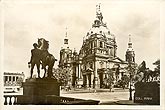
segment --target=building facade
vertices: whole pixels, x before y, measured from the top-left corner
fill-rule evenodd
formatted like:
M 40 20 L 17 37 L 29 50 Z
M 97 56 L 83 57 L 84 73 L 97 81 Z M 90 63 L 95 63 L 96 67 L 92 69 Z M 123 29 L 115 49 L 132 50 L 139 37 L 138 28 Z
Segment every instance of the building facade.
M 21 73 L 14 73 L 4 72 L 4 92 L 15 92 L 19 91 L 19 90 L 22 85 L 23 79 L 24 81 L 25 76 L 23 72 Z
M 70 49 L 70 53 L 68 56 L 64 54 L 68 49 L 69 48 L 61 49 L 60 54 L 60 59 L 59 66 L 61 66 L 66 62 L 68 62 L 63 59 L 67 59 L 69 63 L 68 64 L 72 70 L 72 85 L 75 85 L 77 78 L 78 80 L 82 79 L 84 88 L 85 87 L 91 87 L 95 88 L 97 87 L 102 88 L 104 84 L 104 80 L 108 77 L 108 72 L 112 72 L 114 76 L 114 82 L 116 82 L 122 78 L 123 74 L 126 74 L 126 69 L 125 69 L 128 65 L 129 60 L 133 62 L 131 63 L 135 63 L 135 55 L 133 50 L 131 41 L 129 41 L 128 46 L 128 48 L 126 54 L 126 59 L 125 61 L 118 57 L 117 54 L 117 45 L 115 37 L 108 28 L 108 26 L 104 22 L 102 13 L 100 9 L 100 5 L 99 4 L 96 8 L 96 18 L 93 23 L 90 30 L 87 33 L 83 39 L 83 43 L 79 52 L 78 54 L 75 50 L 74 50 L 73 54 L 71 50 Z M 64 40 L 64 45 L 65 43 L 66 37 Z M 61 56 L 66 56 L 64 57 Z

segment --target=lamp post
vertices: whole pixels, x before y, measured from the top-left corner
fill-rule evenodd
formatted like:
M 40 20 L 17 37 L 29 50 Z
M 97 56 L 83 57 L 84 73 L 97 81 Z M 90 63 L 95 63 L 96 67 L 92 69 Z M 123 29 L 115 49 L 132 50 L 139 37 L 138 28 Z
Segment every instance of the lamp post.
M 132 87 L 131 89 L 132 85 L 132 83 L 131 79 L 132 81 L 132 76 L 130 72 L 130 86 L 129 90 L 130 94 L 129 100 L 132 100 Z
M 131 71 L 132 73 L 131 68 L 132 70 L 131 66 L 130 61 L 128 67 L 130 78 L 130 86 L 129 91 L 130 93 L 129 100 L 132 100 L 132 76 Z

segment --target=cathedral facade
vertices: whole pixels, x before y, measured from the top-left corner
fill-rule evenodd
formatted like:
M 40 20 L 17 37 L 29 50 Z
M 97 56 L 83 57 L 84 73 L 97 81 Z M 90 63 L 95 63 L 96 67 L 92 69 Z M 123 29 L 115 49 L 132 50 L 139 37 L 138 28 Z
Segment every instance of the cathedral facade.
M 82 83 L 83 87 L 91 87 L 95 88 L 97 87 L 102 88 L 104 84 L 104 79 L 108 78 L 108 72 L 112 72 L 112 73 L 114 77 L 114 83 L 121 79 L 121 78 L 124 74 L 128 74 L 125 68 L 128 67 L 128 63 L 135 64 L 135 54 L 133 49 L 132 48 L 132 43 L 129 39 L 128 48 L 126 52 L 126 59 L 124 60 L 120 59 L 117 55 L 117 45 L 115 37 L 115 35 L 111 33 L 106 24 L 103 20 L 103 16 L 100 10 L 100 6 L 99 4 L 96 8 L 96 18 L 93 23 L 90 30 L 88 31 L 86 35 L 83 39 L 83 43 L 79 52 L 78 54 L 75 50 L 73 51 L 66 46 L 65 48 L 61 49 L 60 54 L 59 68 L 60 67 L 65 67 L 65 68 L 69 67 L 72 71 L 72 83 L 73 87 L 77 82 L 75 81 L 79 81 L 82 80 L 83 84 Z M 68 40 L 65 36 L 64 43 L 64 44 L 68 45 Z

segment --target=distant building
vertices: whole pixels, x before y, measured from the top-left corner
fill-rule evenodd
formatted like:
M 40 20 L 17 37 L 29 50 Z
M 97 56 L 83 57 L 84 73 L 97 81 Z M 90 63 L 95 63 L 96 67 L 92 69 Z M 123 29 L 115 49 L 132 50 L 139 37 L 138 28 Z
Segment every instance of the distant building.
M 21 73 L 14 73 L 4 72 L 4 92 L 15 92 L 19 91 L 20 87 L 22 86 L 22 82 L 23 82 L 25 76 L 23 72 Z
M 126 56 L 125 54 L 126 58 L 126 61 L 131 63 L 135 63 L 135 54 L 133 49 L 132 46 L 131 38 L 129 38 L 128 48 L 126 52 Z
M 71 65 L 72 51 L 69 47 L 68 43 L 69 41 L 69 39 L 67 37 L 67 31 L 66 34 L 64 41 L 64 44 L 60 51 L 60 56 L 59 67 L 62 68 L 68 68 L 69 67 L 70 69 Z
M 76 80 L 81 78 L 80 69 L 81 69 L 80 67 L 79 54 L 75 51 L 77 50 L 72 51 L 69 47 L 69 40 L 67 35 L 67 31 L 64 39 L 64 44 L 60 51 L 60 58 L 59 65 L 57 65 L 61 68 L 69 68 L 71 70 L 72 74 L 71 78 L 72 80 L 71 82 L 72 86 L 75 86 Z
M 70 67 L 72 70 L 72 85 L 75 85 L 77 79 L 78 81 L 83 79 L 83 86 L 86 87 L 98 87 L 102 88 L 103 87 L 104 79 L 108 78 L 107 72 L 111 71 L 114 75 L 115 81 L 113 82 L 116 82 L 121 79 L 121 78 L 124 74 L 128 74 L 126 70 L 126 68 L 129 62 L 130 63 L 135 64 L 135 54 L 132 48 L 132 46 L 131 39 L 128 44 L 128 48 L 126 54 L 126 59 L 125 61 L 118 57 L 117 54 L 117 45 L 115 37 L 115 35 L 111 33 L 106 24 L 103 20 L 103 16 L 100 10 L 100 5 L 98 5 L 96 11 L 96 18 L 93 23 L 91 28 L 83 39 L 83 44 L 78 54 L 74 49 L 74 53 L 66 45 L 67 48 L 62 48 L 60 52 L 60 58 L 59 67 Z M 67 35 L 64 40 L 64 44 L 68 44 L 68 40 Z

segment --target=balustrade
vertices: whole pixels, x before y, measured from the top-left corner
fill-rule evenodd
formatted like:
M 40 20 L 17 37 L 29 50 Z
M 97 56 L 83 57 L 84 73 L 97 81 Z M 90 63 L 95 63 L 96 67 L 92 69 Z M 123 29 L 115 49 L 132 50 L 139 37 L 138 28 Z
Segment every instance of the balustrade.
M 4 105 L 16 105 L 17 103 L 17 99 L 18 95 L 4 95 Z
M 76 99 L 74 98 L 64 97 L 60 97 L 60 101 L 63 102 L 67 102 L 74 101 Z
M 16 82 L 18 81 L 6 81 L 4 84 L 4 86 L 20 86 L 22 85 Z
M 79 104 L 82 105 L 83 104 L 87 105 L 85 104 L 97 104 L 100 102 L 98 101 L 89 100 L 79 99 L 67 97 L 53 96 L 52 97 L 56 98 L 60 98 L 59 106 L 60 105 L 62 104 L 63 105 L 67 104 L 66 105 L 70 104 L 68 105 L 72 105 L 77 104 L 75 105 Z M 20 95 L 4 95 L 4 105 L 19 105 L 21 104 L 17 103 L 18 101 L 17 100 Z

